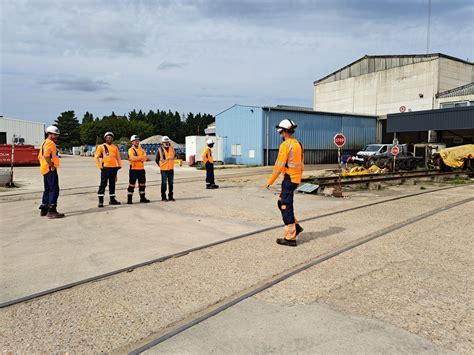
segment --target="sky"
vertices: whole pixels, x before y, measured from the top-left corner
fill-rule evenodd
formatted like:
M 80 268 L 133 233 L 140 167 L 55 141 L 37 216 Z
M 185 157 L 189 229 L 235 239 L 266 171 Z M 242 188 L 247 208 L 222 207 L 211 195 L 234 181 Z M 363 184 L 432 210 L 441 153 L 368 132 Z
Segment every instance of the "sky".
M 318 79 L 365 55 L 426 54 L 428 11 L 428 0 L 299 0 L 291 1 L 227 0 L 163 1 L 137 0 L 0 0 L 1 39 L 0 58 L 0 115 L 50 123 L 63 111 L 74 110 L 80 119 L 87 110 L 99 117 L 112 113 L 125 114 L 134 109 L 177 111 L 181 113 L 198 112 L 216 114 L 235 104 L 244 104 L 260 106 L 281 104 L 312 107 L 313 81 Z M 439 52 L 474 62 L 474 0 L 432 0 L 431 13 L 430 52 Z

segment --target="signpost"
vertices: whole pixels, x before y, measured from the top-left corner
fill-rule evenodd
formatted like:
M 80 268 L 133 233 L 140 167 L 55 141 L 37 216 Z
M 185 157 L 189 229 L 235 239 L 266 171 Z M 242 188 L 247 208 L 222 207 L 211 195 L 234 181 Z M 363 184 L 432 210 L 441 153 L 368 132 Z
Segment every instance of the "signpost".
M 394 145 L 391 149 L 391 153 L 393 156 L 394 157 L 393 162 L 393 170 L 395 173 L 396 163 L 396 158 L 399 153 L 399 149 L 398 145 Z
M 333 191 L 333 196 L 336 197 L 343 197 L 342 191 L 341 180 L 342 169 L 341 162 L 341 148 L 345 145 L 346 139 L 345 135 L 343 133 L 339 133 L 335 135 L 333 140 L 335 145 L 338 147 L 338 161 L 339 171 L 338 188 Z

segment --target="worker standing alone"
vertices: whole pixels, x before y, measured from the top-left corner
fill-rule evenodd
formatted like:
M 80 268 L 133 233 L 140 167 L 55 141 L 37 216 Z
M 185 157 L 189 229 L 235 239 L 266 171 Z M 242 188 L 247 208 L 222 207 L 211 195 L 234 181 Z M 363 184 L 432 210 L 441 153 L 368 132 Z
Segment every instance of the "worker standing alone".
M 212 155 L 212 149 L 214 145 L 214 143 L 211 138 L 206 141 L 207 146 L 204 150 L 202 154 L 202 160 L 206 170 L 206 188 L 209 189 L 215 189 L 219 188 L 219 186 L 215 184 L 214 171 L 214 161 Z
M 133 135 L 130 139 L 132 143 L 132 147 L 128 151 L 128 155 L 130 163 L 128 195 L 127 204 L 132 204 L 133 195 L 137 180 L 138 180 L 140 200 L 140 203 L 148 203 L 151 201 L 146 198 L 145 194 L 146 182 L 146 175 L 145 171 L 144 164 L 147 160 L 147 156 L 145 151 L 140 147 L 140 140 L 137 135 Z
M 174 149 L 171 145 L 171 139 L 167 136 L 163 136 L 162 141 L 162 146 L 158 148 L 156 159 L 156 163 L 159 165 L 161 174 L 161 196 L 163 202 L 175 201 L 173 194 L 174 173 L 174 169 L 175 153 Z M 167 186 L 168 188 L 168 197 L 166 196 Z
M 122 168 L 122 163 L 119 150 L 117 146 L 113 144 L 114 136 L 113 132 L 106 132 L 104 136 L 105 143 L 98 146 L 96 150 L 95 157 L 97 167 L 101 170 L 101 176 L 100 185 L 98 191 L 98 201 L 99 199 L 98 207 L 104 207 L 104 199 L 106 186 L 109 185 L 109 191 L 110 205 L 120 205 L 120 202 L 115 199 L 115 188 L 118 170 Z
M 46 216 L 49 218 L 62 218 L 66 216 L 61 213 L 57 212 L 57 202 L 59 195 L 59 181 L 57 169 L 58 169 L 60 161 L 58 154 L 56 143 L 60 133 L 58 128 L 54 126 L 50 126 L 46 129 L 47 139 L 42 144 L 38 156 L 40 163 L 40 171 L 43 176 L 44 184 L 44 189 L 41 206 L 39 207 L 41 216 Z
M 284 176 L 281 189 L 281 193 L 278 202 L 278 207 L 280 211 L 285 225 L 284 230 L 284 238 L 279 238 L 275 241 L 279 244 L 289 246 L 297 246 L 296 238 L 303 230 L 295 217 L 293 204 L 294 196 L 294 192 L 300 183 L 304 167 L 304 149 L 301 143 L 296 140 L 293 135 L 297 126 L 292 120 L 284 119 L 276 127 L 283 141 L 280 146 L 278 156 L 271 175 L 267 182 L 267 189 L 273 184 L 280 174 Z

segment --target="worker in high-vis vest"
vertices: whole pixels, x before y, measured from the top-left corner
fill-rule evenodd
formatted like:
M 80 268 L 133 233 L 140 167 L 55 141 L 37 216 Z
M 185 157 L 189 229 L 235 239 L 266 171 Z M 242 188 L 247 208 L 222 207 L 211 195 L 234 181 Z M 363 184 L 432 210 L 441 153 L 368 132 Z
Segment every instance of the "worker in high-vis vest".
M 132 200 L 134 191 L 137 181 L 139 186 L 140 203 L 149 203 L 150 201 L 145 197 L 146 177 L 145 169 L 144 164 L 147 160 L 147 156 L 145 151 L 140 147 L 140 139 L 138 135 L 133 135 L 130 139 L 132 143 L 132 147 L 128 151 L 128 156 L 130 164 L 129 177 L 128 197 L 127 204 L 133 204 Z
M 171 201 L 175 201 L 173 194 L 174 174 L 175 151 L 171 144 L 171 139 L 167 136 L 162 136 L 162 145 L 158 149 L 156 156 L 156 162 L 160 169 L 161 173 L 161 196 L 163 202 Z M 168 198 L 166 193 L 168 187 Z
M 98 201 L 99 199 L 98 207 L 104 207 L 104 199 L 106 186 L 109 185 L 109 205 L 120 205 L 120 202 L 115 199 L 115 188 L 118 170 L 122 168 L 122 163 L 119 150 L 117 146 L 113 144 L 114 136 L 113 132 L 106 132 L 104 136 L 105 143 L 97 146 L 95 157 L 97 167 L 101 170 L 101 176 L 100 185 L 98 191 Z
M 46 130 L 47 136 L 46 140 L 42 144 L 38 155 L 38 159 L 40 163 L 40 173 L 43 175 L 44 189 L 42 200 L 40 207 L 40 216 L 46 216 L 49 218 L 62 218 L 66 216 L 62 213 L 57 212 L 57 202 L 59 195 L 59 180 L 57 171 L 60 163 L 60 161 L 56 144 L 60 133 L 58 128 L 54 126 L 49 126 Z
M 214 162 L 212 154 L 212 149 L 214 145 L 214 143 L 212 139 L 208 139 L 206 142 L 207 146 L 204 150 L 202 154 L 202 160 L 206 170 L 206 188 L 209 189 L 215 189 L 219 188 L 219 186 L 215 184 L 214 171 Z
M 280 146 L 278 156 L 271 175 L 267 182 L 267 189 L 273 184 L 280 174 L 284 175 L 281 188 L 281 192 L 278 202 L 278 207 L 281 212 L 284 224 L 284 237 L 276 239 L 278 244 L 289 246 L 297 246 L 296 238 L 303 230 L 295 217 L 293 203 L 295 190 L 301 182 L 304 165 L 304 149 L 301 143 L 296 140 L 293 135 L 297 126 L 292 120 L 284 119 L 276 127 L 283 141 Z

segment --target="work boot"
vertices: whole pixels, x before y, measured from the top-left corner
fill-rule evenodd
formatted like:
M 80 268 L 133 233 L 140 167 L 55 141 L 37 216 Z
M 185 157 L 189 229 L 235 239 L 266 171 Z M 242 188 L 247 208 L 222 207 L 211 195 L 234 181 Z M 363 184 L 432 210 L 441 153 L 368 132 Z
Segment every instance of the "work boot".
M 302 232 L 305 230 L 299 225 L 301 224 L 296 224 L 296 236 L 297 236 Z
M 43 216 L 47 216 L 48 211 L 48 207 L 46 206 L 41 206 L 39 207 L 40 211 L 40 216 L 45 217 Z
M 170 201 L 174 202 L 177 201 L 173 198 L 173 194 L 169 194 L 168 199 Z
M 109 204 L 112 205 L 118 205 L 122 204 L 120 202 L 116 200 L 114 196 L 110 197 L 110 199 Z
M 48 211 L 47 213 L 47 217 L 51 219 L 57 218 L 61 218 L 65 217 L 65 214 L 57 212 L 56 207 L 57 206 L 51 206 Z
M 129 194 L 127 197 L 127 204 L 133 204 L 132 200 L 133 196 L 134 195 Z
M 206 189 L 212 189 L 212 185 L 211 184 L 207 184 L 206 187 Z
M 219 185 L 213 184 L 212 186 L 211 184 L 211 189 L 218 189 L 219 187 Z
M 150 203 L 150 199 L 149 201 L 145 196 L 145 194 L 141 194 L 143 195 L 140 195 L 140 203 Z
M 277 244 L 289 246 L 296 247 L 297 245 L 296 240 L 288 240 L 284 238 L 278 238 L 276 241 Z
M 98 199 L 99 200 L 98 207 L 100 208 L 104 207 L 104 198 L 103 196 L 99 196 Z

